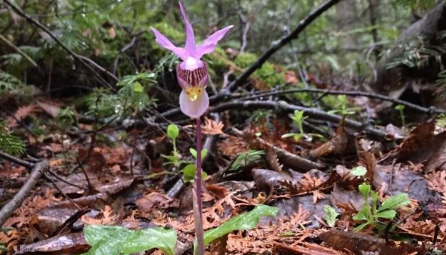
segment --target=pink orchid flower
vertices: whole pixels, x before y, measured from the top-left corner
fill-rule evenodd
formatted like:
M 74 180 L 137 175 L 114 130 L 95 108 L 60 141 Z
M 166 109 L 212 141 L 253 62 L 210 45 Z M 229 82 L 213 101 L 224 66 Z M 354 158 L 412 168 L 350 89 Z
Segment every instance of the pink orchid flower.
M 208 37 L 201 45 L 197 46 L 195 40 L 194 32 L 184 10 L 183 6 L 179 3 L 181 12 L 185 23 L 186 35 L 186 42 L 184 48 L 176 47 L 171 41 L 158 31 L 152 27 L 151 28 L 156 38 L 156 42 L 161 46 L 171 51 L 183 61 L 176 67 L 178 82 L 182 89 L 179 100 L 180 100 L 180 107 L 183 113 L 193 118 L 198 118 L 203 115 L 209 106 L 209 98 L 205 89 L 208 81 L 208 67 L 201 59 L 203 55 L 213 52 L 215 49 L 217 44 L 233 26 L 229 26 L 217 31 Z

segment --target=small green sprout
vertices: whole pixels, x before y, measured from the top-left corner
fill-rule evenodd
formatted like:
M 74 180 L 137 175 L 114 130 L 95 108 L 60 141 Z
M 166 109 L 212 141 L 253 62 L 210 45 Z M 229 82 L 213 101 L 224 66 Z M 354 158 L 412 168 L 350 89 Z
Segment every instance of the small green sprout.
M 404 128 L 405 124 L 405 116 L 404 112 L 405 106 L 400 104 L 396 106 L 395 105 L 395 109 L 399 111 L 402 125 Z
M 391 197 L 387 199 L 378 207 L 378 192 L 371 190 L 371 186 L 363 182 L 358 188 L 361 193 L 364 197 L 365 202 L 363 206 L 357 214 L 353 218 L 353 220 L 365 222 L 355 228 L 355 231 L 359 231 L 370 225 L 376 228 L 380 231 L 383 231 L 385 228 L 385 224 L 380 222 L 380 219 L 386 219 L 393 220 L 395 217 L 397 212 L 395 210 L 400 207 L 410 204 L 410 200 L 406 193 L 401 193 L 397 195 Z M 371 197 L 371 205 L 369 201 Z
M 176 140 L 179 134 L 179 130 L 178 126 L 174 124 L 170 124 L 167 129 L 167 135 L 173 146 L 173 150 L 171 155 L 161 155 L 161 156 L 169 161 L 164 164 L 167 165 L 172 164 L 173 166 L 177 167 L 181 166 L 179 165 L 186 162 L 182 161 L 181 160 L 181 155 L 180 155 L 176 146 Z
M 299 133 L 289 133 L 282 135 L 282 138 L 294 137 L 293 138 L 296 142 L 306 135 L 316 137 L 322 137 L 322 136 L 318 134 L 308 133 L 310 134 L 305 134 L 303 127 L 304 120 L 308 118 L 308 116 L 304 116 L 304 111 L 300 111 L 296 110 L 291 118 L 292 119 L 294 124 L 297 126 Z
M 239 154 L 231 166 L 230 169 L 232 171 L 239 169 L 239 168 L 248 166 L 259 161 L 265 153 L 261 150 L 249 150 L 247 151 Z
M 341 109 L 337 109 L 329 111 L 328 112 L 328 113 L 333 114 L 338 114 L 338 113 L 343 116 L 352 115 L 353 115 L 358 111 L 361 109 L 358 107 L 350 107 L 352 108 L 347 107 L 347 103 L 348 103 L 346 95 L 338 95 L 337 97 L 339 102 L 341 106 Z

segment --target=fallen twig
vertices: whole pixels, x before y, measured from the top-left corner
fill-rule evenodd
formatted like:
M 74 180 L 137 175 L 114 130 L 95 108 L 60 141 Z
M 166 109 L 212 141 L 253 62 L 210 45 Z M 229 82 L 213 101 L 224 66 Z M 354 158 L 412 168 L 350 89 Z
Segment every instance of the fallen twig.
M 281 110 L 287 112 L 294 112 L 295 110 L 302 111 L 308 116 L 312 118 L 324 120 L 329 121 L 333 123 L 338 123 L 342 117 L 338 115 L 331 114 L 315 108 L 310 108 L 293 105 L 288 103 L 284 101 L 232 101 L 230 102 L 225 102 L 211 108 L 211 112 L 218 112 L 235 109 L 239 111 L 241 110 L 260 109 L 264 109 Z M 345 122 L 346 127 L 350 128 L 357 131 L 364 131 L 368 135 L 373 138 L 377 140 L 384 140 L 385 136 L 385 132 L 377 129 L 370 126 L 365 125 L 360 122 L 349 119 L 346 119 Z
M 13 213 L 23 202 L 29 195 L 34 186 L 35 186 L 49 165 L 45 159 L 44 161 L 37 163 L 34 167 L 26 182 L 16 195 L 14 196 L 12 200 L 7 203 L 0 211 L 0 228 L 6 221 Z
M 393 98 L 383 95 L 374 93 L 359 91 L 339 91 L 333 90 L 311 89 L 290 89 L 288 90 L 277 91 L 267 92 L 261 92 L 250 95 L 233 95 L 232 98 L 238 98 L 241 100 L 250 100 L 262 97 L 287 94 L 294 93 L 317 93 L 324 94 L 321 96 L 332 95 L 337 95 L 358 96 L 362 96 L 381 100 L 403 105 L 413 110 L 425 113 L 446 113 L 446 110 L 444 110 L 433 107 L 426 108 L 403 100 Z
M 284 163 L 295 168 L 296 170 L 305 171 L 309 171 L 313 169 L 324 169 L 326 166 L 322 164 L 314 162 L 305 158 L 299 156 L 291 153 L 276 146 L 267 142 L 261 138 L 248 135 L 234 128 L 233 127 L 233 132 L 238 136 L 242 137 L 248 142 L 254 146 L 252 147 L 257 147 L 265 150 L 272 149 L 276 153 L 278 158 Z
M 8 154 L 1 151 L 0 152 L 0 158 L 2 158 L 4 159 L 12 162 L 25 167 L 27 168 L 31 168 L 34 167 L 35 164 L 32 163 L 18 158 Z

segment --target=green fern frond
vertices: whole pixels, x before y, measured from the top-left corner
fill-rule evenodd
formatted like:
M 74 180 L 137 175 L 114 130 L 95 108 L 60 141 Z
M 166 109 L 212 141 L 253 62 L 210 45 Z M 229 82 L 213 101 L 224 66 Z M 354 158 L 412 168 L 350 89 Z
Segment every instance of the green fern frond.
M 6 153 L 14 155 L 18 155 L 22 154 L 25 150 L 25 145 L 24 143 L 19 137 L 12 134 L 7 130 L 5 122 L 1 121 L 0 122 L 0 150 Z

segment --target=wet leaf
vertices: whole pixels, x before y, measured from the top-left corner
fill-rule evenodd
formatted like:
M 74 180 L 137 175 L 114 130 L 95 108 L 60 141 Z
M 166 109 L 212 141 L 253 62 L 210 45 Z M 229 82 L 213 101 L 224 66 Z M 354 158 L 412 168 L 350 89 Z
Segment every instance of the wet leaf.
M 381 212 L 385 210 L 392 209 L 396 209 L 402 206 L 410 204 L 410 201 L 407 194 L 405 193 L 400 193 L 400 194 L 393 196 L 389 198 L 384 201 L 379 209 Z
M 265 216 L 274 216 L 278 213 L 279 209 L 277 208 L 265 205 L 258 205 L 251 211 L 237 216 L 229 220 L 219 227 L 206 231 L 204 235 L 204 241 L 206 245 L 219 238 L 235 230 L 248 230 L 254 228 L 258 224 L 260 217 Z
M 129 254 L 157 248 L 170 255 L 174 254 L 177 238 L 176 231 L 162 228 L 151 228 L 143 230 L 129 230 L 125 228 L 117 226 L 109 226 L 92 225 L 85 227 L 84 232 L 87 243 L 91 245 L 91 249 L 84 255 L 102 255 Z
M 83 233 L 77 232 L 79 233 L 71 233 L 63 235 L 56 236 L 49 239 L 26 245 L 22 246 L 20 250 L 14 254 L 16 255 L 27 254 L 40 254 L 44 253 L 63 254 L 77 254 L 85 252 L 89 249 L 89 245 L 85 241 Z

